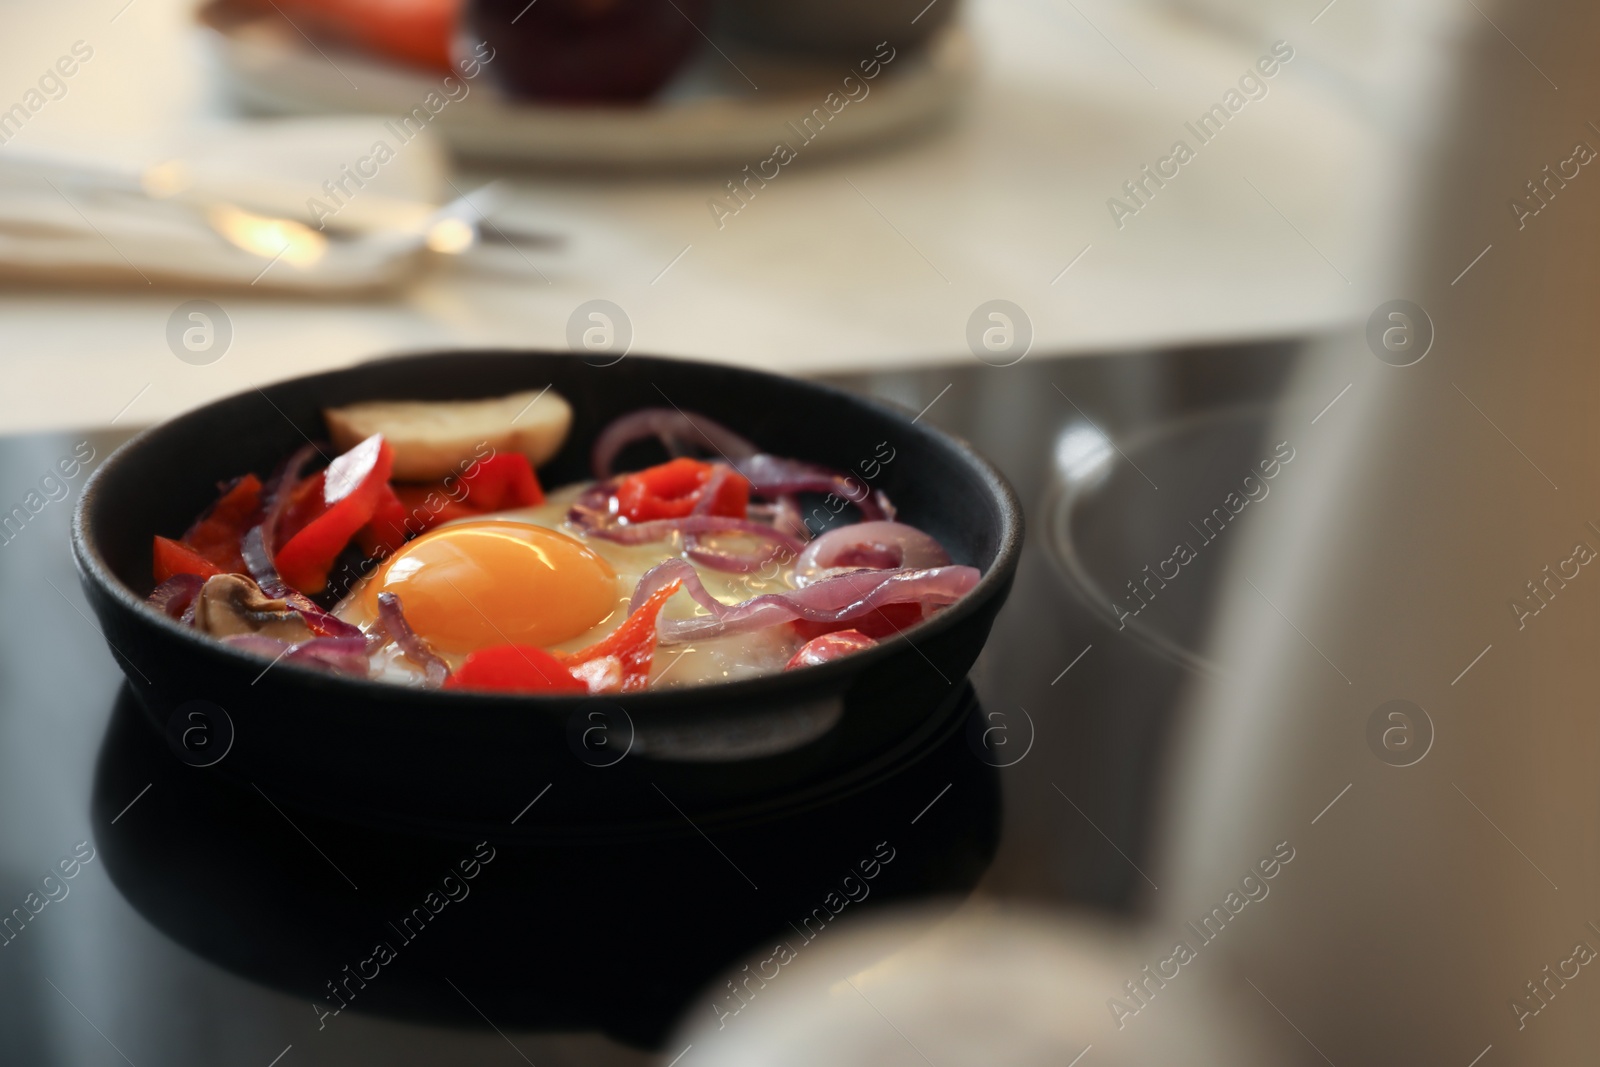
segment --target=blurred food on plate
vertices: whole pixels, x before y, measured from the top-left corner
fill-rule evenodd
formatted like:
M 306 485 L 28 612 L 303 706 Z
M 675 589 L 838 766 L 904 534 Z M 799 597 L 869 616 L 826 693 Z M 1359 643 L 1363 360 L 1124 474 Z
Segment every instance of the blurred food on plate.
M 961 0 L 813 0 L 807 3 L 795 3 L 790 0 L 724 0 L 721 12 L 730 33 L 739 39 L 764 48 L 846 58 L 867 52 L 884 40 L 899 48 L 913 48 L 930 39 L 953 19 Z
M 452 69 L 451 46 L 462 5 L 461 0 L 268 0 L 256 6 L 263 14 L 274 8 L 308 34 L 333 40 L 423 68 L 447 72 Z
M 381 113 L 410 129 L 430 127 L 461 157 L 506 162 L 653 170 L 666 166 L 740 165 L 772 154 L 774 138 L 819 112 L 825 120 L 871 91 L 871 105 L 857 108 L 807 157 L 890 144 L 951 116 L 973 80 L 976 48 L 955 14 L 958 0 L 876 1 L 845 10 L 804 4 L 785 14 L 741 0 L 345 0 L 325 6 L 311 0 L 209 0 L 196 12 L 226 95 L 247 114 Z
M 710 0 L 546 0 L 531 4 L 524 0 L 472 0 L 466 5 L 464 29 L 470 42 L 485 41 L 500 60 L 494 71 L 496 83 L 511 94 L 529 99 L 575 103 L 640 101 L 656 93 L 677 71 L 701 42 L 699 27 L 710 12 Z

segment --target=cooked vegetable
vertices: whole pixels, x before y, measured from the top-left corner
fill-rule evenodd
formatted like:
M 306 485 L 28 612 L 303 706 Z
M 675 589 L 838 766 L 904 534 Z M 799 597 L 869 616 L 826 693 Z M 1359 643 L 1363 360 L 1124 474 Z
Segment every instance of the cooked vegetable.
M 750 486 L 746 479 L 723 468 L 715 471 L 712 464 L 685 458 L 678 459 L 622 477 L 616 488 L 617 513 L 630 522 L 644 522 L 656 519 L 684 517 L 696 513 L 740 517 L 746 515 Z
M 484 460 L 462 475 L 461 481 L 466 487 L 465 505 L 477 512 L 482 513 L 503 509 L 530 507 L 543 503 L 545 497 L 528 456 L 517 453 L 501 453 Z
M 269 597 L 247 576 L 232 574 L 220 574 L 207 579 L 199 591 L 195 604 L 194 625 L 203 632 L 221 637 L 244 634 L 258 634 L 292 644 L 316 637 L 301 614 L 286 601 Z
M 370 663 L 366 651 L 365 637 L 341 637 L 321 636 L 292 644 L 261 634 L 239 634 L 222 638 L 223 642 L 234 648 L 250 651 L 273 661 L 299 664 L 363 679 L 370 674 Z
M 379 594 L 379 624 L 402 651 L 406 658 L 423 669 L 426 680 L 433 685 L 442 685 L 451 674 L 448 664 L 438 656 L 429 644 L 414 632 L 405 618 L 400 598 L 394 593 L 384 592 Z
M 894 518 L 894 509 L 882 492 L 870 492 L 863 483 L 849 475 L 815 464 L 763 454 L 756 454 L 738 462 L 738 471 L 751 482 L 752 492 L 771 498 L 805 492 L 833 494 L 857 506 L 863 520 L 871 521 Z
M 170 618 L 192 622 L 192 608 L 195 598 L 205 581 L 201 576 L 193 574 L 177 574 L 161 582 L 147 599 L 147 603 Z
M 632 102 L 644 99 L 662 87 L 702 43 L 698 27 L 708 25 L 710 0 L 501 0 L 474 0 L 463 13 L 468 32 L 488 43 L 501 57 L 493 67 L 493 77 L 512 93 L 529 98 L 567 102 Z
M 325 588 L 328 574 L 337 556 L 372 517 L 389 477 L 392 464 L 392 452 L 383 437 L 375 434 L 334 460 L 328 467 L 322 482 L 323 510 L 290 538 L 276 554 L 274 562 L 279 574 L 288 584 L 305 593 L 319 593 Z
M 917 528 L 891 521 L 870 521 L 834 528 L 820 535 L 807 546 L 796 561 L 796 579 L 802 584 L 842 569 L 874 568 L 879 569 L 940 567 L 950 563 L 950 556 L 935 539 Z
M 798 521 L 794 495 L 801 492 L 832 493 L 856 505 L 864 520 L 893 519 L 893 508 L 881 492 L 872 493 L 857 479 L 820 465 L 763 454 L 748 440 L 706 416 L 673 408 L 648 408 L 618 418 L 603 431 L 592 450 L 591 461 L 596 479 L 603 481 L 611 476 L 614 460 L 627 445 L 654 436 L 676 457 L 693 445 L 724 460 L 747 482 L 754 493 L 778 501 L 783 521 L 776 524 L 785 532 L 799 537 L 805 526 Z
M 328 422 L 343 450 L 318 471 L 323 446 L 309 443 L 282 462 L 264 483 L 251 473 L 232 481 L 181 539 L 154 538 L 152 607 L 245 651 L 351 677 L 379 676 L 435 688 L 532 693 L 610 693 L 642 691 L 676 670 L 672 683 L 749 675 L 828 662 L 889 638 L 961 598 L 979 582 L 976 568 L 955 565 L 935 537 L 895 520 L 893 504 L 867 482 L 824 466 L 773 456 L 713 420 L 677 410 L 649 409 L 618 419 L 599 436 L 592 458 L 602 480 L 569 488 L 548 503 L 533 464 L 559 449 L 572 415 L 565 401 L 546 392 L 483 401 L 385 402 L 329 410 Z M 629 474 L 610 471 L 628 444 L 657 437 L 674 458 Z M 345 566 L 340 602 L 329 611 L 317 602 L 336 563 Z M 828 497 L 812 514 L 827 529 L 816 537 L 801 513 L 803 493 Z M 654 654 L 659 645 L 678 645 L 672 663 L 658 668 Z M 625 616 L 616 623 L 618 600 L 632 585 Z M 516 425 L 544 402 L 536 427 Z M 368 559 L 358 570 L 348 548 L 354 542 Z M 403 460 L 428 478 L 406 481 Z
M 153 570 L 156 581 L 161 583 L 176 575 L 185 574 L 208 578 L 223 572 L 207 559 L 183 544 L 158 535 L 153 538 Z
M 819 622 L 853 621 L 887 605 L 912 603 L 924 607 L 949 605 L 976 586 L 980 572 L 966 565 L 914 570 L 861 571 L 838 574 L 791 592 L 764 594 L 727 606 L 707 592 L 693 566 L 683 559 L 670 559 L 654 567 L 642 577 L 631 601 L 636 606 L 668 583 L 681 581 L 685 589 L 710 614 L 686 619 L 665 619 L 659 630 L 663 644 L 676 644 L 755 630 L 796 620 Z
M 264 593 L 270 597 L 284 600 L 299 612 L 313 632 L 321 636 L 359 636 L 362 632 L 359 628 L 324 611 L 304 594 L 289 587 L 278 574 L 264 543 L 264 526 L 257 526 L 246 535 L 243 553 L 250 575 Z
M 686 554 L 692 559 L 720 570 L 749 574 L 776 558 L 794 559 L 802 549 L 799 541 L 768 524 L 747 519 L 749 482 L 724 465 L 679 458 L 634 474 L 597 484 L 578 498 L 569 510 L 568 521 L 594 536 L 622 544 L 643 544 L 684 534 Z M 726 543 L 729 536 L 744 543 L 744 548 Z
M 595 478 L 603 481 L 612 475 L 615 458 L 628 444 L 656 437 L 674 458 L 685 453 L 689 445 L 697 446 L 706 454 L 714 453 L 731 463 L 758 451 L 753 443 L 705 416 L 672 408 L 647 408 L 635 411 L 611 422 L 596 440 L 591 452 L 591 463 Z
M 288 457 L 275 471 L 261 490 L 261 515 L 258 523 L 246 531 L 246 537 L 241 540 L 241 556 L 249 565 L 249 557 L 245 550 L 249 535 L 254 529 L 262 532 L 262 545 L 269 558 L 281 542 L 279 531 L 284 515 L 293 501 L 296 488 L 301 484 L 303 472 L 320 452 L 316 444 L 308 442 Z M 254 566 L 248 566 L 259 582 L 263 579 Z
M 247 474 L 235 481 L 203 515 L 184 533 L 181 542 L 214 564 L 220 572 L 236 572 L 244 570 L 240 553 L 243 536 L 256 521 L 261 507 L 262 484 L 254 474 Z
M 657 589 L 642 601 L 630 605 L 629 615 L 617 629 L 599 642 L 564 658 L 574 674 L 586 683 L 590 692 L 635 691 L 647 687 L 657 638 L 658 616 L 667 599 L 679 589 L 680 583 L 670 582 Z
M 569 521 L 593 536 L 620 544 L 634 545 L 666 540 L 676 534 L 685 534 L 686 551 L 691 558 L 721 570 L 746 573 L 756 570 L 775 558 L 795 558 L 803 548 L 800 543 L 773 528 L 751 520 L 710 515 L 692 515 L 679 519 L 663 519 L 623 525 L 593 519 L 591 514 L 575 506 L 569 513 Z M 751 547 L 742 552 L 708 546 L 705 537 L 727 534 L 744 540 Z
M 304 32 L 328 36 L 402 62 L 443 71 L 452 71 L 450 47 L 463 0 L 275 0 L 285 15 Z
M 508 644 L 478 650 L 469 654 L 463 664 L 442 684 L 445 689 L 473 689 L 506 692 L 587 692 L 587 686 L 571 674 L 563 663 L 549 652 L 535 646 L 513 645 Z
M 325 472 L 319 471 L 285 488 L 286 501 L 274 530 L 275 544 L 284 545 L 328 508 L 325 499 Z
M 524 454 L 535 468 L 543 464 L 559 450 L 571 426 L 572 408 L 560 395 L 546 389 L 481 400 L 437 401 L 372 401 L 323 411 L 334 445 L 342 451 L 375 434 L 381 434 L 394 451 L 393 477 L 399 481 L 432 482 L 460 474 L 462 461 L 473 461 L 493 452 Z
M 921 602 L 885 603 L 852 618 L 832 621 L 821 621 L 799 618 L 789 624 L 793 632 L 803 640 L 811 640 L 824 635 L 853 629 L 877 640 L 885 639 L 913 626 L 924 618 L 926 613 Z
M 393 485 L 389 483 L 380 490 L 373 515 L 366 525 L 358 531 L 356 540 L 364 555 L 370 558 L 384 558 L 398 550 L 413 533 L 419 533 L 433 523 L 415 520 L 408 524 L 412 510 L 402 501 Z M 433 519 L 433 514 L 423 507 L 420 513 L 427 519 Z
M 875 646 L 878 642 L 873 638 L 854 629 L 848 629 L 815 637 L 800 648 L 785 666 L 786 671 L 798 667 L 816 665 L 833 660 L 857 651 Z
M 544 502 L 544 493 L 526 456 L 516 453 L 502 453 L 470 465 L 460 478 L 427 485 L 391 485 L 382 490 L 372 518 L 358 535 L 358 543 L 368 557 L 384 557 L 396 551 L 410 538 L 443 523 L 501 510 L 536 506 Z

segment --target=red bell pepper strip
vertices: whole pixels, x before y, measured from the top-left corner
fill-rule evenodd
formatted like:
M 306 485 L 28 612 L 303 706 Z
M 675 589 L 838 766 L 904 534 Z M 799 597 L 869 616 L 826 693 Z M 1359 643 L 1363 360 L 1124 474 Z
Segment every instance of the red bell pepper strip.
M 335 459 L 325 471 L 323 501 L 327 508 L 291 537 L 278 551 L 274 561 L 280 575 L 287 584 L 307 594 L 320 593 L 326 586 L 328 572 L 339 554 L 362 527 L 372 518 L 392 468 L 392 451 L 381 435 L 375 434 Z
M 879 640 L 888 638 L 921 621 L 924 609 L 918 602 L 887 604 L 851 619 L 832 622 L 819 622 L 802 619 L 794 620 L 790 625 L 803 640 L 809 641 L 826 634 L 854 630 L 867 637 Z
M 205 579 L 224 572 L 205 557 L 182 543 L 158 535 L 153 538 L 153 570 L 157 586 L 178 574 L 193 574 Z
M 800 648 L 785 665 L 785 670 L 825 663 L 857 651 L 872 647 L 878 644 L 877 640 L 853 628 L 831 632 L 812 639 Z
M 332 37 L 385 58 L 449 73 L 453 72 L 450 45 L 463 4 L 461 0 L 278 0 L 285 16 L 314 36 Z
M 447 521 L 476 516 L 480 513 L 447 496 L 442 485 L 389 484 L 380 491 L 378 502 L 370 522 L 357 534 L 357 542 L 368 557 L 382 558 L 398 550 L 410 538 Z
M 235 481 L 183 535 L 181 543 L 216 566 L 221 572 L 242 573 L 246 570 L 241 554 L 242 537 L 255 523 L 261 507 L 262 482 L 253 474 L 247 474 Z
M 549 652 L 534 646 L 507 644 L 474 651 L 468 655 L 462 665 L 444 681 L 443 688 L 481 690 L 503 692 L 587 692 L 587 686 L 572 675 L 562 661 Z
M 460 478 L 468 491 L 462 503 L 477 512 L 536 506 L 544 502 L 545 496 L 527 457 L 519 453 L 498 453 L 475 465 L 471 471 Z
M 623 476 L 616 490 L 618 513 L 633 523 L 657 519 L 685 517 L 693 513 L 707 484 L 713 477 L 713 464 L 687 458 L 677 458 L 666 463 Z M 734 471 L 728 471 L 722 482 L 710 507 L 708 514 L 743 518 L 747 516 L 750 482 Z
M 301 530 L 326 511 L 328 507 L 324 500 L 324 488 L 325 472 L 319 471 L 289 486 L 285 491 L 288 495 L 274 532 L 274 543 L 281 545 L 286 544 Z
M 450 497 L 441 485 L 424 485 L 398 484 L 393 487 L 398 499 L 407 511 L 406 519 L 420 532 L 445 522 L 476 516 L 479 512 L 463 503 Z
M 682 586 L 681 581 L 674 581 L 651 594 L 618 628 L 595 644 L 573 653 L 557 654 L 576 675 L 585 678 L 591 692 L 611 691 L 615 687 L 627 693 L 647 688 L 657 640 L 657 617 L 666 600 Z M 607 659 L 615 661 L 616 670 L 594 669 L 608 667 Z
M 358 533 L 356 539 L 363 553 L 370 558 L 384 558 L 396 551 L 404 544 L 408 536 L 406 521 L 409 515 L 406 505 L 401 501 L 392 485 L 387 483 L 380 490 L 372 518 Z
M 407 539 L 442 523 L 505 509 L 535 506 L 546 500 L 529 460 L 522 454 L 502 453 L 474 465 L 471 473 L 460 478 L 466 494 L 442 482 L 422 485 L 402 484 L 385 487 L 371 521 L 358 533 L 358 543 L 369 557 L 384 557 L 399 549 Z

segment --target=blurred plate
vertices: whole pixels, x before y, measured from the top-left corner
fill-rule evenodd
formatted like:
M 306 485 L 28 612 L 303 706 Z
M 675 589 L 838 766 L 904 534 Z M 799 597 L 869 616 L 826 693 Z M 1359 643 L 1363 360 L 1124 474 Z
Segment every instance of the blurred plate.
M 446 105 L 429 125 L 463 157 L 528 163 L 625 168 L 668 165 L 757 164 L 771 156 L 776 142 L 788 142 L 802 159 L 864 146 L 933 125 L 949 115 L 973 77 L 974 49 L 965 28 L 952 24 L 941 29 L 922 49 L 901 48 L 858 102 L 848 105 L 824 128 L 828 135 L 807 143 L 789 127 L 807 116 L 855 70 L 853 64 L 704 49 L 654 100 L 638 106 L 559 106 L 509 99 L 490 84 L 492 69 L 469 83 L 469 94 Z M 229 94 L 247 111 L 276 115 L 367 113 L 399 118 L 440 90 L 444 75 L 409 68 L 362 53 L 312 46 L 282 14 L 231 0 L 211 0 L 197 11 Z

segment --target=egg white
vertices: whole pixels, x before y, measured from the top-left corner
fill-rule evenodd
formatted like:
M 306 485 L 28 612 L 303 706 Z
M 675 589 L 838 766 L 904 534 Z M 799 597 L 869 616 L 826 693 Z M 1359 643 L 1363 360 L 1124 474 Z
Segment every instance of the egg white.
M 567 510 L 590 484 L 580 483 L 550 491 L 544 504 L 534 507 L 499 511 L 457 520 L 433 528 L 494 520 L 516 521 L 543 527 L 574 538 L 605 560 L 616 573 L 616 601 L 614 609 L 591 629 L 567 641 L 549 646 L 553 651 L 576 651 L 601 640 L 625 620 L 632 595 L 641 575 L 666 559 L 683 556 L 683 537 L 675 532 L 669 539 L 640 545 L 625 545 L 590 536 L 566 521 Z M 650 675 L 650 687 L 674 687 L 742 678 L 781 671 L 802 642 L 789 626 L 773 626 L 749 633 L 656 648 Z M 772 580 L 756 574 L 737 574 L 712 569 L 690 560 L 709 594 L 728 605 L 765 593 L 795 589 L 792 566 L 781 567 Z M 423 685 L 423 673 L 390 642 L 372 656 L 373 678 L 416 686 Z M 337 616 L 366 630 L 375 622 L 362 595 L 369 578 L 357 583 L 333 611 Z M 681 590 L 663 605 L 662 618 L 684 618 L 710 614 Z M 440 654 L 455 670 L 466 656 Z

